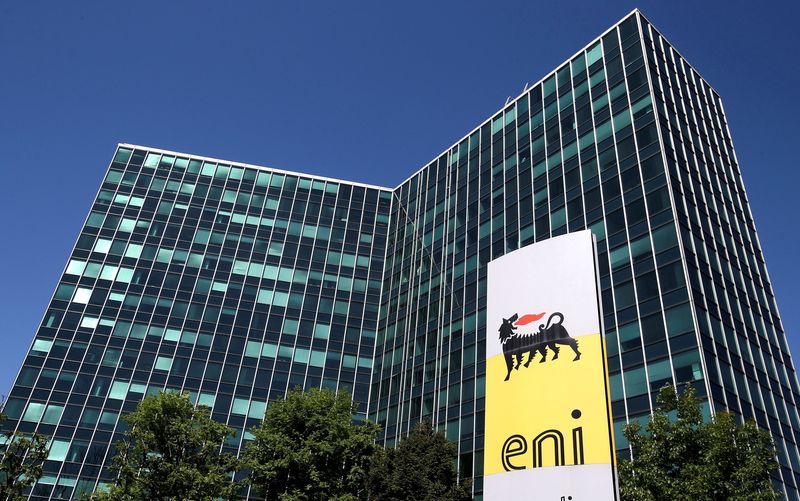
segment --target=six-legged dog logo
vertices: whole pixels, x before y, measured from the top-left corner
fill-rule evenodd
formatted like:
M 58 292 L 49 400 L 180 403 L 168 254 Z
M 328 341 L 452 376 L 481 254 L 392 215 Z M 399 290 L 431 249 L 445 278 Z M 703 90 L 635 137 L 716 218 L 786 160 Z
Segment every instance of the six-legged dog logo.
M 507 319 L 502 319 L 502 323 L 499 329 L 499 338 L 502 345 L 507 368 L 507 373 L 505 380 L 509 380 L 512 369 L 518 370 L 522 364 L 522 360 L 525 352 L 530 353 L 523 367 L 528 367 L 537 351 L 542 355 L 540 363 L 547 361 L 547 347 L 551 348 L 554 354 L 551 360 L 557 359 L 560 350 L 557 345 L 569 345 L 575 353 L 574 361 L 580 360 L 581 353 L 578 349 L 578 341 L 570 336 L 563 325 L 564 317 L 561 312 L 554 312 L 549 317 L 546 324 L 540 324 L 538 330 L 533 332 L 516 332 L 518 328 L 541 319 L 546 313 L 524 315 L 520 318 L 516 313 Z M 557 322 L 552 321 L 557 317 Z M 516 364 L 513 363 L 516 356 Z

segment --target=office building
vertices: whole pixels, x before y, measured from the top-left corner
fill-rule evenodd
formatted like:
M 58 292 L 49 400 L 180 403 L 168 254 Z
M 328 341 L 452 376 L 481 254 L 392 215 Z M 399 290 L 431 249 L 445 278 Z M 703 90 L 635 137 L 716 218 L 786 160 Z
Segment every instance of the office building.
M 486 262 L 512 250 L 560 234 L 590 228 L 596 236 L 617 449 L 627 453 L 621 428 L 627 421 L 648 419 L 657 390 L 666 383 L 691 384 L 703 398 L 705 416 L 728 410 L 759 423 L 774 436 L 781 466 L 774 478 L 790 499 L 798 499 L 798 385 L 719 95 L 638 11 L 634 11 L 397 187 L 384 188 L 125 144 L 119 144 L 4 409 L 11 428 L 53 436 L 50 458 L 32 499 L 67 499 L 108 479 L 109 448 L 120 420 L 146 394 L 166 389 L 184 390 L 240 433 L 227 446 L 235 451 L 262 417 L 266 404 L 294 386 L 327 387 L 352 392 L 362 416 L 382 424 L 381 441 L 391 446 L 419 420 L 427 417 L 459 446 L 459 469 L 481 494 L 484 376 L 485 321 Z

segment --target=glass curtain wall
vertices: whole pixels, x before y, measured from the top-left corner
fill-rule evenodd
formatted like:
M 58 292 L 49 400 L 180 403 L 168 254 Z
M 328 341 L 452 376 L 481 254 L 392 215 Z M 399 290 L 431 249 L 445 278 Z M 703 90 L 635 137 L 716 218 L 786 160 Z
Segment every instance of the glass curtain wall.
M 326 387 L 354 394 L 363 418 L 367 411 L 391 193 L 386 190 L 270 170 L 127 147 L 118 148 L 4 409 L 10 424 L 23 432 L 38 432 L 54 437 L 42 478 L 33 491 L 33 499 L 68 499 L 109 479 L 107 467 L 124 427 L 119 416 L 131 411 L 144 396 L 164 390 L 188 391 L 194 402 L 212 407 L 212 417 L 233 427 L 237 433 L 225 446 L 235 452 L 251 437 L 247 430 L 261 421 L 269 401 L 283 397 L 288 388 Z

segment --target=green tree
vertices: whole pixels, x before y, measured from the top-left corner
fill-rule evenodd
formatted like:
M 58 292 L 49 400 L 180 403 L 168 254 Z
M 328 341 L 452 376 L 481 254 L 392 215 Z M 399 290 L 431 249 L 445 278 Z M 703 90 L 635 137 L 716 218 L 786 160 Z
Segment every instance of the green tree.
M 367 421 L 355 425 L 352 417 L 358 408 L 347 393 L 313 389 L 306 392 L 291 390 L 285 400 L 271 402 L 262 424 L 252 430 L 255 439 L 246 449 L 245 464 L 252 471 L 249 482 L 269 499 L 296 500 L 365 499 L 367 471 L 371 457 L 377 448 L 375 441 L 378 425 Z
M 27 435 L 10 431 L 3 431 L 0 435 L 0 486 L 0 499 L 20 500 L 25 499 L 24 492 L 38 481 L 43 472 L 42 466 L 48 455 L 48 438 L 40 434 Z M 5 414 L 0 414 L 0 427 L 6 419 Z
M 397 448 L 382 450 L 376 454 L 370 469 L 369 480 L 370 500 L 383 501 L 405 500 L 456 501 L 472 499 L 471 492 L 471 482 L 468 480 L 458 483 L 458 476 L 454 465 L 457 455 L 457 445 L 448 441 L 443 433 L 435 431 L 429 422 L 423 421 L 416 426 L 406 438 L 401 439 Z
M 148 397 L 141 401 L 135 410 L 123 418 L 129 426 L 124 440 L 116 444 L 117 452 L 113 459 L 112 470 L 118 475 L 115 483 L 105 492 L 96 492 L 90 499 L 123 501 L 144 500 L 206 500 L 231 497 L 239 487 L 231 481 L 232 473 L 238 468 L 238 461 L 234 455 L 220 452 L 223 440 L 234 433 L 230 428 L 214 421 L 209 416 L 210 410 L 203 406 L 194 407 L 186 393 L 162 392 Z
M 653 414 L 643 434 L 641 424 L 633 422 L 625 427 L 624 434 L 631 444 L 633 451 L 633 460 L 619 461 L 619 477 L 622 498 L 626 501 L 690 500 L 696 501 L 717 500 L 755 501 L 781 499 L 773 489 L 769 473 L 776 468 L 774 445 L 768 432 L 760 429 L 752 420 L 739 427 L 731 414 L 719 412 L 711 422 L 703 422 L 699 403 L 691 387 L 687 387 L 679 398 L 673 386 L 664 386 L 657 397 L 658 410 Z

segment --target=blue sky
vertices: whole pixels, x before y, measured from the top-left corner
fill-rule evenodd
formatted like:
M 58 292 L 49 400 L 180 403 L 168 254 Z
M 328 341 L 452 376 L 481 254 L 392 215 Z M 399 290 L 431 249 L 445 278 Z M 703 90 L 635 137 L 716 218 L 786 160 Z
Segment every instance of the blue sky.
M 800 3 L 771 3 L 769 9 L 755 2 L 508 2 L 500 1 L 416 2 L 32 2 L 4 2 L 0 7 L 0 223 L 3 233 L 0 255 L 0 394 L 10 387 L 52 293 L 117 142 L 128 142 L 393 187 L 498 109 L 529 82 L 535 82 L 637 6 L 722 95 L 764 252 L 793 353 L 800 353 L 799 332 L 797 187 L 800 183 L 794 126 L 800 114 L 797 96 Z

